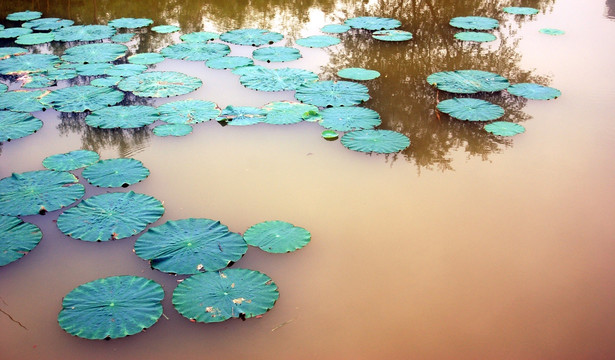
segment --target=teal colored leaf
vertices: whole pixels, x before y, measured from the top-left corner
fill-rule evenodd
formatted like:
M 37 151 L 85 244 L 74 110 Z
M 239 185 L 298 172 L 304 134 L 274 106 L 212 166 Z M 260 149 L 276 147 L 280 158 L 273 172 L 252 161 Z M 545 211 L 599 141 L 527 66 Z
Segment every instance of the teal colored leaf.
M 150 262 L 152 267 L 164 272 L 178 274 L 196 274 L 202 271 L 214 271 L 227 267 L 231 262 L 235 262 L 241 258 L 247 250 L 247 245 L 241 235 L 229 231 L 228 227 L 215 220 L 190 218 L 181 220 L 169 221 L 159 226 L 153 227 L 138 238 L 134 246 L 135 252 L 141 258 Z
M 15 12 L 7 15 L 6 19 L 12 21 L 27 21 L 37 19 L 41 17 L 43 13 L 36 11 L 24 10 L 26 11 Z
M 124 97 L 124 93 L 120 91 L 105 87 L 99 87 L 88 85 L 82 86 L 73 86 L 52 91 L 47 95 L 39 99 L 43 105 L 51 106 L 56 110 L 64 112 L 83 112 L 87 110 L 94 111 L 109 106 L 114 105 L 122 101 Z
M 54 34 L 50 33 L 33 33 L 29 34 L 19 35 L 15 41 L 16 44 L 25 45 L 33 45 L 46 43 L 50 42 L 54 40 Z
M 348 25 L 338 24 L 329 24 L 324 26 L 319 30 L 325 33 L 334 33 L 338 34 L 340 33 L 344 33 L 350 30 L 352 28 Z
M 30 135 L 40 129 L 43 124 L 41 120 L 32 116 L 28 113 L 8 111 L 0 111 L 0 142 L 13 140 Z
M 34 30 L 43 31 L 48 31 L 70 26 L 74 24 L 74 21 L 65 19 L 55 18 L 41 18 L 35 19 L 24 23 L 21 27 L 29 28 Z
M 448 71 L 433 73 L 427 77 L 427 82 L 441 90 L 453 93 L 470 94 L 481 92 L 494 92 L 506 89 L 510 85 L 507 79 L 497 74 L 489 72 L 477 70 L 459 70 L 455 71 Z
M 47 54 L 25 54 L 27 55 L 14 56 L 0 60 L 0 74 L 7 75 L 27 73 L 40 72 L 53 68 L 56 64 L 60 63 L 60 59 L 58 56 Z
M 246 66 L 238 67 L 231 70 L 233 74 L 241 76 L 249 73 L 253 71 L 259 71 L 261 70 L 266 71 L 270 69 L 260 65 L 248 65 Z
M 58 171 L 68 171 L 75 170 L 79 168 L 91 165 L 99 160 L 99 154 L 93 151 L 85 150 L 75 150 L 70 152 L 52 155 L 44 159 L 42 163 L 45 168 Z
M 140 182 L 149 176 L 150 172 L 141 161 L 131 158 L 117 158 L 113 159 L 101 160 L 87 167 L 83 170 L 82 175 L 88 182 L 97 187 L 125 187 Z
M 206 62 L 206 66 L 213 69 L 232 69 L 237 67 L 244 66 L 252 65 L 254 61 L 250 58 L 241 56 L 226 56 L 207 60 Z
M 56 41 L 92 41 L 105 39 L 109 38 L 115 34 L 116 30 L 112 27 L 105 25 L 74 25 L 67 27 L 61 28 L 53 31 Z
M 393 153 L 406 149 L 410 144 L 410 140 L 404 135 L 395 131 L 385 130 L 361 130 L 357 131 L 352 131 L 343 135 L 340 141 L 346 147 L 351 150 L 362 152 Z
M 90 85 L 100 87 L 109 87 L 116 86 L 122 79 L 123 81 L 123 77 L 117 76 L 105 76 L 107 77 L 96 78 L 98 79 L 93 79 L 90 83 Z
M 91 340 L 114 339 L 136 334 L 151 326 L 157 322 L 163 312 L 162 301 L 164 297 L 164 290 L 158 283 L 142 277 L 132 276 L 114 276 L 100 279 L 80 285 L 67 294 L 62 300 L 62 309 L 58 315 L 58 322 L 61 328 L 72 335 Z
M 192 99 L 183 100 L 165 103 L 157 108 L 160 114 L 160 120 L 172 124 L 195 124 L 211 120 L 216 118 L 220 115 L 221 111 L 215 103 L 209 101 Z
M 535 8 L 527 7 L 505 7 L 504 6 L 503 11 L 510 14 L 521 15 L 533 15 L 538 14 L 539 10 Z
M 554 36 L 558 35 L 562 35 L 566 33 L 563 30 L 550 28 L 543 28 L 538 31 L 541 33 L 549 35 L 554 35 Z
M 27 51 L 25 48 L 17 47 L 0 47 L 0 59 L 9 58 L 7 57 L 18 55 L 22 55 L 27 53 Z
M 116 34 L 111 37 L 111 41 L 117 43 L 126 43 L 132 40 L 132 38 L 136 35 L 133 33 L 123 33 L 119 34 Z
M 353 82 L 345 81 L 316 81 L 318 82 L 308 83 L 303 85 L 297 90 L 295 95 L 296 99 L 302 102 L 322 107 L 333 106 L 348 106 L 357 105 L 369 99 L 368 88 L 364 85 Z
M 185 124 L 162 124 L 164 125 L 159 125 L 153 128 L 153 133 L 157 136 L 163 137 L 170 136 L 183 136 L 187 135 L 191 133 L 193 129 L 191 125 Z
M 365 69 L 361 68 L 345 68 L 338 71 L 337 75 L 343 78 L 362 81 L 363 80 L 371 80 L 379 77 L 380 75 L 379 71 Z
M 414 37 L 411 32 L 400 30 L 381 30 L 373 33 L 372 37 L 378 40 L 385 41 L 406 41 L 410 40 Z
M 163 34 L 176 32 L 182 29 L 178 26 L 172 25 L 159 25 L 151 28 L 151 30 L 157 33 L 163 33 Z
M 488 121 L 498 119 L 504 115 L 504 108 L 484 100 L 471 98 L 453 98 L 439 102 L 437 106 L 438 110 L 449 115 L 454 118 L 461 120 L 476 121 Z
M 106 70 L 112 67 L 114 65 L 107 63 L 97 63 L 93 64 L 85 64 L 75 65 L 75 69 L 79 75 L 86 76 L 99 76 L 104 75 Z
M 210 272 L 194 275 L 181 282 L 173 292 L 172 303 L 176 310 L 183 316 L 193 321 L 208 323 L 221 322 L 233 318 L 248 318 L 262 315 L 272 308 L 279 297 L 277 286 L 270 277 L 260 272 L 247 269 L 228 269 L 218 272 Z
M 80 199 L 85 194 L 84 185 L 78 184 L 78 180 L 72 173 L 46 170 L 40 170 L 21 173 L 14 173 L 10 176 L 0 180 L 0 215 L 27 216 L 27 215 L 44 214 L 48 211 L 54 211 L 69 205 Z
M 230 53 L 230 49 L 228 45 L 219 43 L 195 42 L 185 42 L 167 46 L 160 51 L 162 55 L 168 58 L 195 61 L 204 61 L 225 56 Z
M 119 64 L 113 65 L 105 70 L 104 73 L 109 76 L 128 77 L 138 75 L 142 73 L 147 69 L 147 65 L 136 64 L 132 64 Z
M 37 73 L 35 74 L 29 74 L 23 77 L 24 81 L 21 87 L 23 89 L 38 89 L 47 87 L 55 85 L 55 80 L 51 79 L 44 73 Z
M 220 40 L 237 45 L 244 45 L 259 46 L 267 44 L 272 44 L 283 39 L 283 35 L 279 33 L 263 29 L 247 28 L 238 29 L 225 32 L 220 35 Z
M 202 85 L 202 81 L 198 78 L 187 75 L 179 72 L 167 71 L 162 72 L 158 71 L 152 71 L 125 78 L 118 84 L 118 88 L 125 91 L 132 91 L 136 96 L 151 97 L 166 97 L 182 95 L 189 93 L 197 89 Z
M 17 112 L 36 112 L 44 109 L 44 107 L 39 100 L 46 92 L 42 90 L 28 91 L 22 91 L 18 90 L 16 91 L 11 91 L 0 93 L 0 109 L 5 110 L 9 110 Z
M 513 136 L 525 132 L 525 128 L 521 125 L 514 123 L 502 121 L 498 121 L 485 125 L 484 129 L 489 132 L 501 136 Z
M 291 47 L 277 46 L 271 46 L 267 47 L 256 49 L 252 52 L 252 55 L 255 60 L 270 62 L 282 62 L 293 61 L 302 57 L 299 50 L 295 48 Z
M 273 102 L 266 105 L 262 109 L 266 111 L 266 116 L 262 121 L 266 123 L 280 125 L 297 123 L 305 120 L 305 116 L 311 111 L 316 112 L 319 110 L 316 106 L 292 102 L 282 101 L 280 102 Z
M 271 253 L 285 253 L 297 250 L 302 248 L 310 242 L 311 238 L 310 232 L 303 228 L 299 227 L 287 222 L 277 220 L 275 221 L 267 221 L 256 224 L 247 229 L 243 236 L 247 244 L 253 246 L 257 247 L 264 251 Z
M 131 28 L 129 29 L 144 27 L 151 25 L 154 21 L 152 19 L 142 18 L 132 18 L 129 17 L 125 18 L 120 18 L 112 20 L 107 24 L 110 26 L 116 28 Z
M 377 17 L 367 16 L 362 17 L 358 17 L 347 19 L 344 23 L 352 28 L 370 30 L 386 30 L 393 29 L 397 28 L 401 26 L 401 22 L 398 20 L 390 18 Z
M 127 58 L 128 62 L 132 64 L 150 65 L 162 62 L 166 58 L 162 54 L 156 53 L 138 53 Z
M 195 32 L 186 34 L 180 36 L 180 39 L 185 42 L 206 42 L 218 39 L 220 36 L 220 34 L 212 32 Z
M 450 20 L 449 24 L 454 27 L 459 28 L 470 30 L 488 30 L 495 29 L 499 27 L 499 22 L 495 19 L 486 17 L 474 16 L 468 16 L 464 17 L 456 17 Z
M 223 109 L 220 115 L 216 120 L 221 121 L 227 121 L 229 125 L 243 126 L 248 125 L 253 125 L 264 121 L 266 114 L 267 114 L 265 110 L 260 108 L 244 106 L 235 106 L 229 105 Z
M 327 140 L 336 140 L 338 137 L 338 135 L 336 131 L 332 130 L 324 130 L 321 134 L 322 137 Z
M 6 39 L 17 38 L 21 36 L 29 34 L 33 32 L 31 29 L 19 27 L 15 27 L 17 28 L 5 28 L 2 30 L 0 30 L 0 39 Z
M 84 200 L 75 206 L 64 211 L 57 219 L 57 226 L 61 232 L 75 239 L 94 242 L 122 239 L 135 235 L 144 230 L 146 226 L 158 220 L 164 214 L 164 207 L 160 201 L 151 196 L 137 193 L 131 192 L 116 192 L 97 195 Z
M 4 266 L 21 258 L 37 246 L 42 238 L 42 233 L 39 227 L 33 224 L 24 222 L 19 218 L 11 216 L 0 216 L 0 266 Z
M 8 90 L 8 86 L 6 84 L 0 83 L 0 93 L 3 93 L 7 91 Z
M 490 33 L 484 32 L 459 32 L 454 35 L 455 38 L 462 41 L 484 42 L 488 42 L 496 40 L 497 38 L 496 36 Z
M 78 76 L 78 72 L 74 69 L 70 69 L 66 68 L 62 69 L 58 68 L 51 68 L 45 72 L 46 76 L 50 79 L 55 80 L 67 80 L 72 79 Z
M 63 61 L 75 63 L 101 63 L 114 61 L 124 56 L 128 48 L 125 45 L 113 43 L 96 43 L 90 44 L 76 46 L 66 49 L 63 56 L 61 58 Z
M 550 87 L 540 85 L 531 83 L 520 83 L 518 84 L 514 84 L 507 88 L 507 91 L 511 94 L 529 99 L 540 100 L 547 100 L 554 99 L 561 96 L 561 92 L 557 89 Z
M 121 128 L 125 129 L 134 128 L 139 128 L 151 124 L 159 119 L 159 115 L 158 110 L 154 107 L 142 105 L 138 105 L 124 106 L 120 105 L 99 109 L 86 116 L 85 121 L 89 126 L 108 129 L 115 128 Z
M 372 129 L 382 123 L 379 115 L 376 111 L 367 108 L 350 106 L 352 107 L 334 107 L 326 108 L 320 111 L 322 118 L 320 125 L 326 128 L 339 131 L 347 131 L 363 129 Z
M 251 70 L 242 75 L 239 80 L 242 85 L 250 89 L 264 91 L 281 91 L 296 90 L 302 85 L 308 83 L 312 83 L 318 80 L 318 75 L 308 70 L 293 68 L 286 68 L 270 69 L 262 67 L 252 67 Z
M 326 35 L 313 35 L 305 38 L 301 38 L 296 40 L 296 44 L 301 46 L 313 48 L 322 48 L 338 44 L 342 41 L 338 38 Z

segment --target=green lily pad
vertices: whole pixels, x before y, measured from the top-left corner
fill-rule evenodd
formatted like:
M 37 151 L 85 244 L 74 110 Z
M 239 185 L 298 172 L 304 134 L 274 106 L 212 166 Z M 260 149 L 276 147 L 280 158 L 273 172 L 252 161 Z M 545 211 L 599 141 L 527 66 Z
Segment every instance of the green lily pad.
M 8 86 L 6 84 L 0 83 L 0 93 L 3 93 L 7 91 L 8 90 Z
M 67 80 L 72 79 L 78 76 L 78 72 L 74 69 L 70 69 L 66 68 L 62 69 L 57 68 L 53 68 L 46 71 L 45 70 L 45 74 L 49 79 L 56 80 Z
M 504 115 L 504 108 L 484 100 L 471 98 L 453 98 L 439 102 L 437 106 L 438 110 L 449 115 L 454 118 L 461 120 L 476 121 L 488 121 L 497 119 Z
M 404 135 L 395 131 L 385 130 L 359 130 L 349 132 L 343 135 L 340 141 L 346 147 L 351 150 L 362 152 L 393 153 L 403 150 L 410 145 L 410 140 Z
M 134 128 L 139 128 L 151 124 L 160 118 L 158 110 L 154 107 L 142 105 L 138 105 L 124 106 L 120 105 L 99 109 L 86 116 L 85 121 L 89 126 L 108 129 L 115 128 L 121 128 L 125 129 Z
M 13 140 L 30 135 L 40 129 L 43 124 L 41 120 L 27 113 L 8 111 L 0 111 L 0 142 Z
M 57 219 L 57 226 L 61 232 L 75 239 L 94 242 L 122 239 L 135 235 L 144 230 L 146 226 L 158 220 L 164 214 L 164 207 L 160 201 L 151 196 L 137 193 L 131 192 L 118 192 L 102 194 L 85 199 L 75 206 L 64 211 Z
M 25 89 L 38 89 L 47 87 L 55 85 L 55 80 L 51 79 L 43 73 L 37 73 L 35 74 L 30 74 L 23 77 L 24 81 L 21 87 Z
M 464 17 L 456 17 L 450 20 L 449 24 L 454 27 L 459 28 L 470 30 L 488 30 L 495 29 L 499 27 L 499 22 L 495 19 L 486 17 L 474 16 L 468 16 Z
M 270 277 L 260 272 L 247 269 L 229 269 L 219 272 L 211 272 L 194 275 L 181 282 L 173 292 L 172 302 L 176 310 L 183 316 L 193 321 L 208 323 L 221 322 L 233 318 L 248 318 L 262 315 L 272 308 L 279 297 L 277 286 Z
M 128 62 L 132 64 L 149 65 L 158 63 L 162 62 L 165 58 L 162 54 L 156 53 L 138 53 L 127 58 Z
M 260 69 L 265 71 L 270 69 L 260 65 L 248 65 L 246 66 L 238 67 L 231 70 L 233 74 L 241 76 L 249 73 L 253 71 L 261 71 L 258 69 Z
M 37 11 L 33 11 L 27 10 L 25 11 L 15 12 L 7 15 L 6 19 L 12 21 L 27 21 L 37 19 L 41 17 L 42 13 Z
M 83 112 L 87 110 L 94 111 L 109 106 L 114 105 L 122 101 L 124 97 L 124 92 L 110 88 L 93 86 L 89 85 L 83 86 L 73 86 L 52 91 L 47 95 L 40 99 L 41 103 L 63 112 Z
M 107 63 L 97 63 L 93 64 L 83 64 L 75 65 L 75 69 L 79 75 L 86 76 L 97 76 L 104 75 L 106 70 L 112 67 L 114 65 Z
M 162 33 L 164 34 L 176 32 L 182 29 L 178 26 L 172 25 L 159 25 L 151 28 L 151 30 L 157 33 Z
M 338 71 L 337 75 L 343 78 L 362 81 L 363 80 L 371 80 L 377 78 L 381 75 L 378 71 L 365 69 L 361 68 L 345 68 Z
M 327 140 L 336 140 L 338 137 L 339 136 L 337 132 L 333 130 L 324 130 L 321 134 L 322 137 Z
M 113 159 L 101 160 L 87 167 L 83 170 L 82 175 L 88 182 L 97 187 L 125 187 L 140 182 L 149 176 L 150 172 L 141 161 L 131 158 L 117 158 Z
M 186 34 L 180 36 L 180 39 L 185 42 L 206 42 L 218 39 L 220 36 L 220 34 L 212 32 L 194 32 Z
M 46 43 L 50 42 L 54 40 L 54 34 L 50 33 L 32 33 L 28 34 L 20 35 L 15 41 L 16 44 L 25 45 L 34 45 Z
M 105 74 L 109 76 L 128 77 L 138 75 L 142 73 L 147 69 L 147 65 L 136 64 L 132 64 L 119 64 L 113 65 L 104 71 Z
M 4 266 L 21 258 L 37 246 L 42 238 L 42 233 L 39 227 L 33 224 L 24 222 L 19 218 L 11 216 L 0 216 L 0 266 Z
M 301 46 L 313 48 L 322 48 L 338 44 L 342 41 L 338 38 L 326 35 L 313 35 L 305 38 L 301 38 L 296 40 L 296 44 Z
M 105 39 L 109 38 L 115 34 L 116 30 L 112 27 L 105 25 L 74 25 L 67 27 L 61 28 L 53 31 L 56 41 L 92 41 Z
M 161 71 L 152 71 L 125 78 L 118 84 L 118 88 L 125 91 L 132 91 L 136 96 L 151 97 L 166 97 L 182 95 L 189 93 L 197 89 L 202 85 L 202 81 L 198 78 L 187 75 L 179 72 L 169 71 L 159 72 Z
M 540 85 L 531 83 L 520 83 L 518 84 L 514 84 L 507 88 L 507 91 L 511 94 L 529 99 L 540 100 L 547 100 L 554 99 L 561 96 L 561 92 L 557 89 L 550 87 Z
M 219 43 L 195 42 L 185 42 L 183 43 L 173 44 L 162 49 L 161 54 L 168 58 L 195 61 L 204 61 L 225 56 L 230 53 L 230 48 L 228 45 Z
M 158 283 L 142 277 L 132 276 L 114 276 L 100 279 L 80 285 L 67 294 L 62 300 L 62 309 L 58 315 L 58 322 L 61 328 L 71 335 L 93 340 L 114 339 L 136 334 L 150 327 L 158 321 L 163 312 L 162 301 L 164 297 L 164 290 Z
M 61 59 L 64 61 L 74 63 L 95 63 L 112 62 L 124 56 L 128 48 L 125 45 L 113 43 L 93 43 L 95 44 L 90 44 L 75 46 L 67 49 Z
M 543 28 L 539 30 L 539 32 L 544 34 L 557 36 L 558 35 L 562 35 L 566 33 L 563 30 L 551 28 Z
M 0 39 L 5 39 L 16 38 L 23 35 L 29 34 L 33 32 L 33 30 L 26 28 L 18 27 L 14 27 L 16 28 L 5 28 L 2 30 L 0 30 Z
M 277 220 L 275 221 L 267 221 L 254 225 L 247 229 L 243 236 L 247 244 L 253 246 L 257 247 L 264 251 L 272 253 L 285 253 L 297 250 L 302 248 L 310 242 L 311 238 L 310 232 L 303 228 L 299 227 L 287 222 Z
M 220 40 L 237 45 L 244 45 L 259 46 L 267 44 L 272 44 L 283 39 L 283 35 L 279 33 L 263 29 L 249 28 L 244 28 L 242 29 L 237 29 L 225 32 L 220 35 Z
M 367 108 L 350 106 L 352 107 L 334 107 L 326 108 L 320 111 L 322 118 L 320 125 L 326 128 L 339 131 L 347 131 L 363 129 L 372 129 L 382 123 L 379 115 L 376 111 Z
M 108 25 L 115 28 L 128 28 L 132 29 L 137 28 L 149 26 L 153 23 L 153 19 L 141 18 L 132 18 L 128 17 L 126 18 L 120 18 L 109 21 Z
M 66 153 L 52 155 L 44 159 L 42 163 L 45 168 L 58 171 L 68 171 L 75 170 L 79 168 L 91 165 L 99 160 L 99 154 L 93 151 L 85 150 L 76 150 Z
M 319 81 L 305 84 L 298 88 L 295 95 L 296 99 L 302 102 L 322 107 L 333 106 L 348 106 L 357 105 L 369 99 L 368 88 L 364 85 L 353 82 L 345 81 Z
M 413 39 L 413 34 L 407 31 L 399 30 L 382 30 L 373 32 L 372 37 L 378 40 L 385 41 L 393 41 L 391 42 L 400 41 L 407 41 Z
M 160 120 L 172 124 L 195 124 L 211 120 L 216 118 L 220 115 L 221 111 L 215 103 L 209 101 L 192 99 L 184 100 L 171 102 L 161 105 L 157 108 L 160 114 Z
M 249 71 L 240 77 L 240 83 L 244 86 L 250 89 L 264 91 L 285 91 L 298 89 L 303 84 L 312 83 L 318 80 L 318 75 L 308 70 L 293 68 L 288 68 L 270 69 L 263 67 L 251 67 L 252 71 Z
M 496 40 L 497 38 L 496 36 L 490 33 L 482 32 L 459 32 L 454 35 L 455 38 L 462 41 L 484 42 L 488 42 Z
M 22 55 L 27 53 L 27 51 L 25 48 L 17 47 L 0 47 L 0 59 L 2 59 L 7 58 L 11 56 Z
M 132 38 L 137 34 L 133 33 L 122 33 L 120 34 L 116 34 L 111 37 L 111 41 L 117 43 L 126 43 L 132 40 Z
M 162 124 L 164 125 L 159 125 L 153 128 L 153 133 L 157 136 L 163 137 L 170 136 L 176 136 L 178 137 L 187 135 L 191 133 L 193 129 L 191 125 L 185 124 Z
M 206 66 L 213 69 L 232 69 L 237 67 L 244 66 L 252 65 L 254 61 L 250 58 L 241 56 L 226 56 L 207 60 L 206 62 Z
M 369 16 L 364 16 L 362 17 L 358 17 L 347 19 L 344 23 L 352 28 L 370 30 L 386 30 L 393 29 L 397 28 L 401 26 L 401 22 L 398 20 L 390 18 L 377 17 Z
M 277 46 L 272 46 L 256 49 L 252 53 L 252 55 L 255 60 L 270 62 L 282 62 L 293 61 L 301 58 L 301 54 L 299 50 L 295 48 L 291 47 Z
M 58 56 L 47 54 L 25 54 L 27 55 L 14 56 L 0 60 L 0 74 L 7 75 L 27 73 L 42 72 L 53 67 L 61 61 Z
M 31 20 L 22 24 L 22 27 L 29 28 L 34 30 L 43 31 L 48 31 L 70 26 L 74 24 L 74 21 L 65 19 L 55 18 L 40 18 L 38 19 Z
M 223 109 L 220 115 L 216 120 L 221 121 L 227 121 L 229 125 L 244 126 L 249 125 L 253 125 L 264 121 L 265 117 L 267 114 L 265 110 L 260 108 L 245 106 L 235 106 L 229 105 Z
M 279 102 L 273 102 L 266 105 L 262 109 L 266 111 L 266 116 L 263 120 L 263 122 L 271 124 L 281 125 L 297 123 L 305 120 L 305 117 L 311 112 L 317 112 L 318 110 L 317 106 L 292 102 L 283 101 Z
M 441 90 L 453 93 L 470 94 L 481 92 L 494 92 L 504 90 L 510 85 L 507 79 L 497 74 L 489 72 L 477 70 L 459 70 L 455 71 L 448 71 L 433 73 L 427 77 L 427 82 Z
M 90 83 L 90 85 L 100 87 L 109 87 L 116 86 L 122 79 L 123 81 L 123 77 L 117 76 L 105 76 L 107 77 L 96 78 L 98 79 L 93 79 Z
M 329 24 L 324 26 L 319 30 L 325 33 L 336 33 L 334 34 L 344 33 L 350 30 L 352 28 L 348 25 L 340 24 Z
M 134 247 L 136 255 L 150 262 L 152 267 L 164 272 L 179 274 L 196 274 L 202 271 L 214 271 L 227 267 L 231 262 L 235 262 L 241 258 L 247 250 L 247 245 L 241 235 L 229 231 L 228 227 L 215 220 L 190 218 L 181 220 L 169 221 L 159 226 L 151 228 L 137 239 Z
M 21 173 L 14 173 L 10 176 L 0 180 L 0 215 L 27 216 L 27 215 L 44 214 L 48 211 L 54 211 L 69 205 L 80 199 L 85 194 L 84 185 L 78 184 L 78 180 L 72 173 L 47 170 L 41 170 Z
M 521 15 L 533 15 L 538 14 L 539 10 L 535 8 L 527 7 L 505 7 L 504 6 L 503 11 L 510 14 Z
M 0 109 L 5 110 L 9 110 L 17 112 L 36 112 L 44 109 L 44 107 L 39 100 L 46 92 L 42 90 L 30 91 L 18 91 L 11 91 L 0 93 Z
M 484 129 L 489 132 L 501 136 L 513 136 L 525 132 L 525 128 L 521 125 L 514 123 L 502 121 L 498 121 L 490 124 L 485 125 Z

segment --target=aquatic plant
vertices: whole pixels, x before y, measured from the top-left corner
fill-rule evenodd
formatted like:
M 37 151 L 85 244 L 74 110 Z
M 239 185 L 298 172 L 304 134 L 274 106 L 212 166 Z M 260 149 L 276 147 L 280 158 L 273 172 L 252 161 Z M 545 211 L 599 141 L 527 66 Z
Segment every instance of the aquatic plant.
M 257 247 L 264 251 L 272 253 L 285 253 L 294 251 L 302 248 L 310 242 L 311 238 L 310 232 L 303 228 L 284 221 L 277 220 L 273 221 L 267 221 L 256 224 L 247 229 L 243 236 L 244 239 L 248 245 Z
M 87 167 L 83 170 L 82 175 L 88 182 L 97 187 L 126 187 L 141 181 L 148 177 L 151 172 L 146 168 L 141 161 L 131 158 L 116 158 L 112 159 L 101 160 Z
M 42 233 L 39 227 L 31 223 L 27 223 L 16 217 L 0 215 L 0 266 L 4 266 L 21 258 L 37 246 L 42 238 Z

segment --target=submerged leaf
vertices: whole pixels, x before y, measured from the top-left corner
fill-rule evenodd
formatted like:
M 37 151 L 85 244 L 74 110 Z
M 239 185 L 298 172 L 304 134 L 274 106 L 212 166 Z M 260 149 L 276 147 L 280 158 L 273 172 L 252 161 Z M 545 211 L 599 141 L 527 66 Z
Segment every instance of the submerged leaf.
M 42 238 L 42 234 L 40 228 L 33 224 L 24 222 L 19 218 L 11 216 L 4 216 L 0 215 L 0 266 L 4 266 L 19 259 L 36 247 Z
M 0 142 L 13 140 L 27 136 L 34 133 L 42 127 L 43 123 L 41 120 L 27 113 L 8 111 L 0 111 Z
M 284 253 L 294 251 L 302 248 L 310 242 L 311 238 L 310 232 L 303 228 L 299 227 L 287 222 L 277 220 L 275 221 L 267 221 L 254 225 L 247 229 L 243 236 L 248 245 L 259 247 L 261 250 L 272 253 Z
M 410 140 L 404 135 L 395 131 L 385 130 L 360 130 L 346 133 L 341 139 L 341 144 L 351 150 L 363 152 L 389 153 L 393 153 L 406 149 L 410 144 Z
M 97 187 L 125 187 L 140 182 L 149 176 L 150 172 L 141 161 L 131 158 L 117 158 L 113 159 L 101 160 L 87 167 L 83 170 L 82 175 L 88 182 Z
M 504 108 L 484 100 L 471 98 L 451 98 L 453 99 L 444 100 L 437 104 L 437 109 L 442 112 L 448 114 L 452 117 L 460 120 L 477 121 L 488 121 L 497 119 L 504 115 Z

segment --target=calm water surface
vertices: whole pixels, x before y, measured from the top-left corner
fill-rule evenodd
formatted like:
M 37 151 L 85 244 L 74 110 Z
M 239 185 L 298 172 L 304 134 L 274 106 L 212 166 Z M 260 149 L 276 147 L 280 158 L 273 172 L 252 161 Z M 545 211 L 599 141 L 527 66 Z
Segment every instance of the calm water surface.
M 192 217 L 216 218 L 240 234 L 257 222 L 279 219 L 307 228 L 312 234 L 312 243 L 292 254 L 268 254 L 252 247 L 234 266 L 263 271 L 279 285 L 280 297 L 274 308 L 260 319 L 234 320 L 216 324 L 194 324 L 179 315 L 170 304 L 171 294 L 180 278 L 154 271 L 132 252 L 135 237 L 106 243 L 89 243 L 65 237 L 54 224 L 60 211 L 23 218 L 43 228 L 42 242 L 24 258 L 0 269 L 0 307 L 27 330 L 0 313 L 0 359 L 219 359 L 223 358 L 282 359 L 611 359 L 615 357 L 615 240 L 614 81 L 615 29 L 613 0 L 528 0 L 521 3 L 495 0 L 337 1 L 1 1 L 0 16 L 27 9 L 43 11 L 45 17 L 73 18 L 78 24 L 103 24 L 118 17 L 148 17 L 157 25 L 172 24 L 183 28 L 180 33 L 160 35 L 144 29 L 129 43 L 130 53 L 152 52 L 179 41 L 180 34 L 196 31 L 224 31 L 245 27 L 261 27 L 284 33 L 285 39 L 276 45 L 294 45 L 295 39 L 319 33 L 318 28 L 356 16 L 370 15 L 396 18 L 416 37 L 406 44 L 373 41 L 368 32 L 354 30 L 341 36 L 341 44 L 325 49 L 301 48 L 302 60 L 266 66 L 304 68 L 318 73 L 321 79 L 337 79 L 336 72 L 343 67 L 365 67 L 382 73 L 381 78 L 367 82 L 371 99 L 364 105 L 381 113 L 383 128 L 404 132 L 412 141 L 410 148 L 396 155 L 370 155 L 349 151 L 338 142 L 323 141 L 318 123 L 281 126 L 222 127 L 214 121 L 196 125 L 192 134 L 182 138 L 157 138 L 150 129 L 105 131 L 88 128 L 82 117 L 49 111 L 35 113 L 45 124 L 37 134 L 0 145 L 0 175 L 42 169 L 41 160 L 50 155 L 82 148 L 98 151 L 103 158 L 135 157 L 151 170 L 149 179 L 127 188 L 163 199 L 166 211 L 159 222 Z M 144 333 L 113 341 L 89 341 L 68 335 L 56 324 L 62 297 L 76 286 L 101 277 L 129 274 L 143 276 L 161 283 L 165 287 L 164 317 Z M 430 88 L 424 78 L 435 71 L 473 69 L 497 72 L 515 82 L 534 82 L 561 89 L 563 96 L 551 101 L 525 101 L 505 94 L 479 95 L 506 108 L 505 119 L 523 124 L 527 132 L 512 138 L 499 138 L 483 132 L 480 125 L 456 121 L 435 112 L 436 102 L 451 96 Z M 293 100 L 294 92 L 266 93 L 245 89 L 230 71 L 209 69 L 201 62 L 167 60 L 151 68 L 181 71 L 203 79 L 204 87 L 187 95 L 164 100 L 136 99 L 153 106 L 172 100 L 195 98 L 213 101 L 220 106 L 260 106 L 275 100 Z M 456 42 L 448 22 L 453 16 L 492 16 L 501 21 L 497 42 L 480 45 Z M 540 8 L 539 15 L 519 18 L 499 11 L 510 4 Z M 56 42 L 33 51 L 62 55 L 64 45 Z M 542 27 L 566 30 L 564 36 L 548 36 L 538 32 Z M 232 46 L 232 55 L 251 55 L 252 47 Z M 106 192 L 86 185 L 86 196 Z

